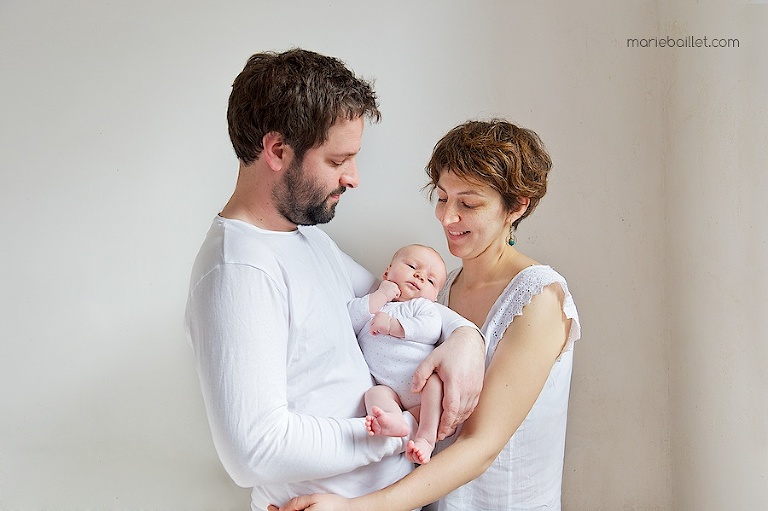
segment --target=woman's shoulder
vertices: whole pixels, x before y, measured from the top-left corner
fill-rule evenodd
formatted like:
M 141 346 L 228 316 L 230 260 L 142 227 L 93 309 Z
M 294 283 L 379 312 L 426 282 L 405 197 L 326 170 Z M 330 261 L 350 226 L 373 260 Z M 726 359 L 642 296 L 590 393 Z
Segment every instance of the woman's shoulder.
M 566 279 L 549 265 L 536 263 L 528 266 L 519 271 L 512 279 L 506 291 L 510 291 L 536 294 L 540 293 L 543 288 L 554 283 L 561 283 L 567 287 Z

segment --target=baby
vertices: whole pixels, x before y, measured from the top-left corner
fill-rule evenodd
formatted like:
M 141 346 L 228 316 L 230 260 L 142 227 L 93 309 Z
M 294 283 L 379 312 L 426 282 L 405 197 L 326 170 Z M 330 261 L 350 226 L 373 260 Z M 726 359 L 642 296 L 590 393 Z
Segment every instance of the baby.
M 367 412 L 366 425 L 370 435 L 405 436 L 409 433 L 409 426 L 402 414 L 403 409 L 408 411 L 418 420 L 418 428 L 414 437 L 407 445 L 405 455 L 411 462 L 423 464 L 428 462 L 435 445 L 441 411 L 442 383 L 436 374 L 431 375 L 420 395 L 410 392 L 411 379 L 417 367 L 433 349 L 441 334 L 442 319 L 435 300 L 446 280 L 446 267 L 440 255 L 432 248 L 415 244 L 403 247 L 395 253 L 378 289 L 368 295 L 351 301 L 349 307 L 352 323 L 363 353 L 377 384 L 365 394 L 365 403 Z

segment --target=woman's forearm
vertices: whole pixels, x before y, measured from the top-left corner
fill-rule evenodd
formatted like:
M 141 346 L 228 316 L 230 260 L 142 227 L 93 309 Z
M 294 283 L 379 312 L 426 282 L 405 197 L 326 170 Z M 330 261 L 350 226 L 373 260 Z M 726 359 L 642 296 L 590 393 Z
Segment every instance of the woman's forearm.
M 448 449 L 435 455 L 427 464 L 419 466 L 405 478 L 379 491 L 351 500 L 352 509 L 362 511 L 409 511 L 436 501 L 456 488 L 478 477 L 489 467 L 500 451 L 475 437 L 465 437 L 459 439 Z

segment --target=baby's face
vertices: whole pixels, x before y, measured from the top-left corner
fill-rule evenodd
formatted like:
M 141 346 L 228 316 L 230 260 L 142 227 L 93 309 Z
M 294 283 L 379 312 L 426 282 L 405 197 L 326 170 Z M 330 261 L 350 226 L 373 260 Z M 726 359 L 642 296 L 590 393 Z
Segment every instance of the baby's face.
M 401 294 L 397 301 L 404 301 L 415 298 L 420 297 L 435 301 L 446 280 L 446 269 L 442 259 L 439 254 L 430 248 L 417 245 L 410 245 L 397 252 L 394 257 L 383 278 L 397 284 L 400 289 Z

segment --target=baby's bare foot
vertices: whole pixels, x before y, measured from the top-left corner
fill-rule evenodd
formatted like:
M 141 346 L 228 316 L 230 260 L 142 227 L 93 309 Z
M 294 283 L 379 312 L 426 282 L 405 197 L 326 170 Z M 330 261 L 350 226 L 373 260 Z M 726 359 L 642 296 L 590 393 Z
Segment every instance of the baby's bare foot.
M 410 429 L 406 421 L 401 412 L 386 412 L 377 406 L 371 406 L 371 415 L 366 416 L 366 428 L 370 436 L 374 435 L 396 437 L 400 437 L 408 435 Z
M 417 439 L 409 441 L 406 446 L 405 456 L 410 462 L 421 464 L 425 464 L 429 462 L 435 445 L 422 438 L 417 438 Z

